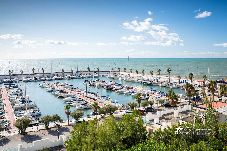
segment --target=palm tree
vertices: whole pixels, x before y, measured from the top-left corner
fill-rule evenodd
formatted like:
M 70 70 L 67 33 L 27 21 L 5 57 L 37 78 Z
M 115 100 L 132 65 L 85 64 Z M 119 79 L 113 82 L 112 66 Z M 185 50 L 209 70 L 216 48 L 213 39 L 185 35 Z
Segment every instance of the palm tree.
M 97 113 L 98 113 L 98 109 L 100 108 L 97 102 L 94 102 L 91 106 L 94 112 Z
M 136 70 L 136 74 L 140 73 L 138 71 L 138 70 Z
M 32 70 L 33 76 L 35 73 L 35 68 L 33 66 Z
M 227 86 L 223 84 L 222 83 L 219 87 L 220 96 L 223 97 L 221 96 L 226 96 L 227 94 Z
M 139 106 L 140 107 L 142 99 L 142 94 L 141 93 L 137 93 L 135 96 L 135 98 Z
M 40 69 L 42 70 L 43 78 L 44 76 L 44 68 Z
M 64 74 L 64 69 L 62 69 L 62 77 L 64 78 L 65 77 Z
M 181 76 L 177 76 L 178 78 L 178 82 L 180 85 Z
M 205 87 L 205 83 L 207 79 L 207 76 L 205 74 L 203 77 L 204 82 L 203 80 L 203 84 Z
M 193 73 L 189 73 L 189 78 L 192 84 L 193 77 L 194 77 Z
M 170 101 L 170 105 L 172 106 L 176 106 L 178 99 L 178 97 L 173 90 L 174 89 L 170 89 L 168 92 L 167 96 Z
M 98 66 L 97 68 L 98 78 L 100 76 L 99 73 L 100 71 Z
M 153 71 L 151 69 L 150 73 L 152 77 L 153 75 Z
M 157 72 L 158 75 L 160 75 L 161 69 L 158 69 Z
M 168 67 L 167 72 L 169 76 L 169 84 L 170 82 L 170 74 L 172 70 L 169 68 Z
M 216 81 L 211 80 L 208 85 L 208 88 L 212 95 L 212 100 L 214 103 L 214 95 L 216 94 L 214 94 L 217 88 L 217 85 Z
M 145 74 L 145 70 L 143 68 L 142 73 L 143 77 Z
M 90 71 L 90 67 L 88 65 L 87 69 L 89 73 Z
M 137 103 L 133 102 L 129 102 L 128 105 L 129 106 L 131 110 L 133 110 L 137 107 Z
M 132 73 L 132 69 L 130 69 L 130 73 Z
M 71 69 L 71 74 L 73 77 L 73 69 Z
M 68 127 L 69 125 L 69 117 L 71 113 L 70 108 L 72 107 L 69 105 L 67 105 L 64 107 L 65 113 L 67 115 L 68 123 Z
M 121 68 L 118 67 L 118 71 L 120 72 Z
M 9 71 L 9 75 L 10 81 L 11 81 L 13 72 L 13 70 L 9 70 L 8 73 Z M 11 82 L 9 83 L 9 89 L 11 86 Z
M 195 89 L 193 85 L 192 84 L 186 83 L 185 87 L 187 98 L 188 96 L 189 102 L 190 104 L 191 102 L 191 97 L 194 96 L 195 92 Z
M 23 70 L 20 70 L 21 75 L 23 75 Z

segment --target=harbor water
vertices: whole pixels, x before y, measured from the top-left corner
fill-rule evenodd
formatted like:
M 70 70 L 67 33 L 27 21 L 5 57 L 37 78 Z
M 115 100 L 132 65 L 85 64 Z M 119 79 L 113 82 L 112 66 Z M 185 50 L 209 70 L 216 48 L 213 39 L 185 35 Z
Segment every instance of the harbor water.
M 30 98 L 39 108 L 42 114 L 43 115 L 47 115 L 58 114 L 65 120 L 66 120 L 66 116 L 64 110 L 64 105 L 65 105 L 63 100 L 56 97 L 52 94 L 48 92 L 44 89 L 38 86 L 41 82 L 34 82 L 24 83 L 22 82 L 18 85 L 24 90 L 26 86 L 26 93 Z M 97 93 L 101 96 L 105 96 L 110 97 L 113 102 L 116 102 L 122 104 L 127 104 L 127 103 L 135 101 L 133 97 L 129 95 L 119 94 L 115 92 L 109 91 L 102 88 L 92 87 L 88 87 L 88 91 L 91 92 Z M 144 88 L 145 89 L 154 89 L 158 91 L 166 92 L 170 89 L 166 87 L 153 86 L 149 86 L 139 83 L 122 81 L 118 80 L 115 81 L 118 83 L 122 83 L 123 85 L 134 86 L 139 86 Z M 59 82 L 63 83 L 67 83 L 71 84 L 75 87 L 85 90 L 85 86 L 83 83 L 85 79 L 73 79 L 71 80 L 60 80 Z M 183 94 L 185 92 L 184 91 L 180 89 L 176 89 L 175 92 L 179 94 Z M 103 77 L 99 79 L 101 80 L 110 81 L 113 80 L 105 77 Z M 84 110 L 85 114 L 86 115 L 91 113 L 91 110 Z M 52 82 L 58 82 L 56 81 L 49 81 Z M 74 108 L 70 109 L 74 111 Z M 87 80 L 91 80 L 93 79 L 89 79 Z

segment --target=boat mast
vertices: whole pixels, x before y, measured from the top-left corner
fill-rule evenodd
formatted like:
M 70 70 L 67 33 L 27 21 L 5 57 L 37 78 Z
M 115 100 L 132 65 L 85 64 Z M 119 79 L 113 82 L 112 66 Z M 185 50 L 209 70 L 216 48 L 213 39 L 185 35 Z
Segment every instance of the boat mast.
M 51 76 L 52 74 L 52 60 L 51 62 Z
M 26 103 L 26 113 L 27 111 L 27 104 L 26 91 L 26 84 L 25 82 L 25 87 L 24 96 Z
M 210 80 L 210 70 L 208 66 L 208 77 Z

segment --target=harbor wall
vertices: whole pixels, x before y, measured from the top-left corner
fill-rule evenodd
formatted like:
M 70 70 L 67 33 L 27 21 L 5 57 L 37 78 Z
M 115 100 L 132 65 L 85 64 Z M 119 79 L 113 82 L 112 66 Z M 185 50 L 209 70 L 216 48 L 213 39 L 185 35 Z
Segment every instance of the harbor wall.
M 58 140 L 56 140 L 52 141 L 52 140 L 48 138 L 39 140 L 33 142 L 31 146 L 24 147 L 21 143 L 20 145 L 19 143 L 17 151 L 34 151 L 41 150 L 47 148 L 55 147 L 59 146 L 63 146 L 64 145 L 64 141 L 67 140 L 62 137 L 64 136 L 60 136 Z
M 63 73 L 61 72 L 56 72 L 50 73 L 46 72 L 48 73 L 30 73 L 18 74 L 20 73 L 11 74 L 11 80 L 12 79 L 16 78 L 21 79 L 25 77 L 43 77 L 43 74 L 46 78 L 47 76 L 49 77 L 57 75 L 62 76 Z M 69 72 L 64 72 L 64 75 L 70 75 L 74 74 L 72 75 L 89 74 L 98 74 L 98 71 L 77 71 L 72 73 L 71 71 Z M 99 74 L 102 75 L 107 75 L 117 73 L 121 73 L 118 71 L 99 71 Z M 9 74 L 3 74 L 5 75 L 0 75 L 0 80 L 7 79 L 9 79 L 10 78 Z

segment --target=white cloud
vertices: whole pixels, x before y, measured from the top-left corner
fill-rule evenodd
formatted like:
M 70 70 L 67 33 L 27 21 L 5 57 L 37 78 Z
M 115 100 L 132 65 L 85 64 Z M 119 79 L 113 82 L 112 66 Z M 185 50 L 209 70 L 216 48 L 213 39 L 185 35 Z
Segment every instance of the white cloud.
M 147 15 L 152 15 L 152 12 L 150 11 L 146 12 L 149 14 Z
M 35 47 L 37 43 L 37 42 L 32 40 L 18 40 L 13 42 L 14 46 L 14 48 L 19 48 L 30 47 L 28 48 Z
M 204 12 L 198 12 L 198 13 L 195 17 L 195 18 L 199 19 L 208 17 L 212 15 L 212 12 L 206 11 L 202 11 Z
M 79 43 L 75 42 L 67 42 L 68 45 L 75 46 L 79 45 Z
M 136 20 L 134 20 L 130 22 L 125 22 L 121 25 L 123 25 L 123 28 L 132 30 L 136 32 L 142 32 L 148 30 L 149 30 L 149 29 L 151 25 L 151 21 L 154 19 L 150 18 L 149 18 L 145 19 L 146 20 L 140 22 Z
M 103 42 L 99 42 L 95 44 L 98 46 L 113 46 L 118 45 L 116 43 L 112 42 L 105 43 Z
M 146 39 L 142 36 L 131 35 L 127 37 L 125 36 L 121 38 L 122 40 L 127 41 L 137 42 L 145 40 Z
M 88 45 L 88 43 L 82 42 L 81 43 L 77 42 L 73 42 L 61 40 L 46 40 L 46 44 L 57 45 L 64 45 L 73 46 L 84 45 Z
M 22 38 L 24 36 L 21 34 L 2 34 L 4 35 L 0 35 L 0 39 L 5 40 L 17 40 Z
M 218 44 L 214 44 L 214 46 L 225 47 L 227 47 L 227 43 L 222 43 Z
M 62 45 L 66 44 L 66 42 L 61 40 L 62 41 L 54 40 L 47 40 L 46 42 L 49 44 L 58 45 Z
M 127 37 L 125 36 L 121 38 L 121 40 L 133 42 L 144 41 L 145 46 L 146 45 L 165 46 L 171 46 L 175 45 L 183 46 L 183 41 L 177 33 L 173 32 L 170 31 L 169 27 L 168 27 L 164 24 L 152 24 L 153 19 L 151 18 L 147 18 L 142 21 L 134 20 L 130 22 L 124 22 L 123 24 L 123 28 L 137 32 L 144 33 L 142 34 L 147 35 L 145 40 L 144 36 L 137 37 L 135 36 L 131 36 Z

